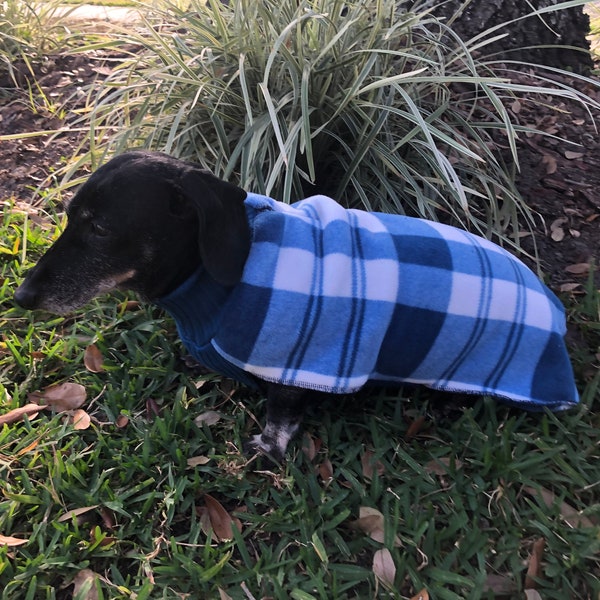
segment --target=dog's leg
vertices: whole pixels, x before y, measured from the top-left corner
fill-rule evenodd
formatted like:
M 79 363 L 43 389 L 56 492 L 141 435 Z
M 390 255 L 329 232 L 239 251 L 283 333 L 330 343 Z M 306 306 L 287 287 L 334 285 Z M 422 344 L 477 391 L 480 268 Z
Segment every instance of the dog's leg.
M 259 452 L 266 455 L 277 462 L 282 461 L 288 444 L 299 428 L 304 412 L 306 401 L 307 390 L 274 384 L 267 384 L 267 422 L 262 434 L 254 436 L 247 444 L 248 451 Z

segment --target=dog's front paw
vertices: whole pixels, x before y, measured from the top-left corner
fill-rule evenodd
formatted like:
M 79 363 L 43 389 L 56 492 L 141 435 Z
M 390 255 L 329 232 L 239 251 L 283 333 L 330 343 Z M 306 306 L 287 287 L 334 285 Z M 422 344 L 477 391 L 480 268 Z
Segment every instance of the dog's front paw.
M 299 423 L 281 422 L 276 424 L 268 421 L 262 434 L 254 436 L 245 444 L 244 450 L 254 454 L 258 453 L 267 457 L 275 463 L 282 463 L 288 444 L 299 428 Z
M 243 446 L 244 455 L 254 455 L 258 454 L 265 457 L 274 464 L 279 464 L 283 462 L 285 452 L 285 448 L 280 448 L 272 438 L 268 438 L 263 434 L 253 436 L 253 437 L 245 442 Z

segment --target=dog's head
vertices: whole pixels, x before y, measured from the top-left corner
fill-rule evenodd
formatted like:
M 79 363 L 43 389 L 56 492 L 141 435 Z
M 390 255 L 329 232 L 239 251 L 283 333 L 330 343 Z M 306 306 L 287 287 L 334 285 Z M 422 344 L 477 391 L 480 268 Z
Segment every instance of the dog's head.
M 114 158 L 95 172 L 79 190 L 67 208 L 68 224 L 61 236 L 28 274 L 14 295 L 17 303 L 28 309 L 40 308 L 62 314 L 81 306 L 100 293 L 114 289 L 131 289 L 150 299 L 157 298 L 170 292 L 202 265 L 215 280 L 224 285 L 233 285 L 240 279 L 249 249 L 250 235 L 243 203 L 246 192 L 213 176 L 196 165 L 175 159 L 164 154 L 133 150 Z

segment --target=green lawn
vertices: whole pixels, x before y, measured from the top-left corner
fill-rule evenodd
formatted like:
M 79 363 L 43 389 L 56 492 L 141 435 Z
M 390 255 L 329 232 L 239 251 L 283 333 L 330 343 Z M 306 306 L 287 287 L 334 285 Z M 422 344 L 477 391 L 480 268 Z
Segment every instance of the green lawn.
M 598 295 L 592 288 L 571 307 L 571 321 L 582 323 L 587 341 L 574 356 L 582 387 L 582 406 L 566 413 L 537 415 L 506 409 L 487 399 L 445 417 L 424 391 L 366 396 L 331 403 L 308 414 L 304 439 L 292 444 L 288 462 L 280 468 L 262 469 L 239 454 L 242 439 L 257 431 L 264 409 L 261 398 L 225 380 L 190 375 L 180 358 L 183 352 L 172 325 L 156 308 L 105 297 L 67 319 L 16 309 L 11 297 L 22 274 L 58 232 L 53 219 L 37 215 L 28 216 L 5 201 L 1 239 L 2 340 L 0 346 L 0 401 L 3 413 L 26 404 L 31 393 L 60 382 L 80 383 L 88 396 L 81 408 L 92 418 L 89 428 L 76 429 L 68 415 L 42 411 L 36 418 L 20 420 L 0 428 L 0 534 L 8 539 L 0 549 L 0 586 L 2 599 L 66 598 L 75 589 L 80 599 L 93 599 L 86 589 L 96 585 L 99 598 L 275 598 L 280 599 L 409 598 L 425 589 L 433 599 L 524 598 L 524 587 L 536 588 L 542 599 L 597 599 L 600 592 L 600 447 L 600 375 L 591 353 L 598 342 Z M 104 360 L 101 373 L 97 365 L 84 355 L 92 345 Z
M 194 372 L 182 358 L 185 353 L 172 322 L 157 309 L 124 296 L 103 297 L 68 318 L 22 311 L 14 305 L 13 294 L 24 273 L 58 235 L 63 216 L 46 214 L 3 197 L 0 233 L 0 600 L 191 599 L 363 600 L 373 598 L 600 600 L 600 293 L 589 280 L 581 294 L 565 295 L 573 337 L 572 355 L 582 399 L 580 407 L 562 414 L 532 414 L 506 408 L 484 397 L 459 410 L 419 389 L 333 400 L 308 412 L 303 435 L 291 445 L 286 464 L 273 469 L 240 455 L 241 443 L 264 422 L 264 399 L 230 381 Z M 70 384 L 52 392 L 62 406 L 60 411 L 44 410 L 1 424 L 4 417 L 48 394 L 48 385 Z

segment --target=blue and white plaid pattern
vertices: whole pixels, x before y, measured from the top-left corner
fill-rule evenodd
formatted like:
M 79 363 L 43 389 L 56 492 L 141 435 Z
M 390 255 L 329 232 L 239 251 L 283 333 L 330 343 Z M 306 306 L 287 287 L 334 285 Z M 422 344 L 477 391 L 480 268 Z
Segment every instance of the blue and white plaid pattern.
M 565 319 L 561 303 L 524 264 L 497 245 L 455 228 L 415 218 L 345 209 L 328 197 L 316 196 L 290 206 L 251 193 L 245 201 L 254 238 L 241 283 L 233 289 L 221 314 L 212 345 L 219 355 L 234 366 L 267 381 L 336 393 L 351 393 L 369 382 L 382 384 L 415 383 L 442 390 L 493 395 L 518 404 L 565 408 L 579 401 L 564 341 Z

